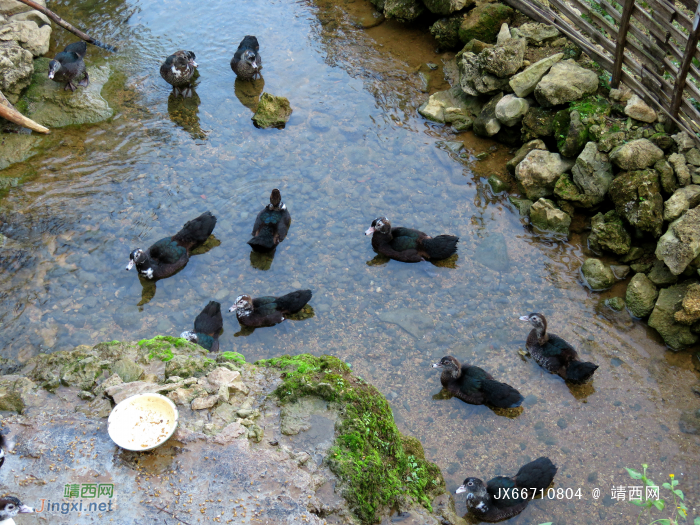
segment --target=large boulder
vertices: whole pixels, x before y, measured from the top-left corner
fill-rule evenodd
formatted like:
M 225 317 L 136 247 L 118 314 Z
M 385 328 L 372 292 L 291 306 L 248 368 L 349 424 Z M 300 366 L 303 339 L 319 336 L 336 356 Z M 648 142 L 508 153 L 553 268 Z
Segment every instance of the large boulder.
M 0 43 L 0 70 L 3 74 L 0 77 L 0 90 L 7 98 L 10 102 L 15 103 L 18 101 L 20 93 L 31 83 L 34 67 L 33 58 L 32 54 L 13 41 Z
M 610 160 L 622 170 L 640 170 L 652 166 L 664 157 L 663 151 L 647 139 L 637 139 L 617 147 L 612 150 L 610 154 Z
M 279 96 L 275 96 L 264 91 L 261 96 L 256 110 L 252 119 L 255 126 L 263 129 L 272 127 L 277 128 L 284 128 L 293 111 L 287 98 Z
M 563 211 L 557 208 L 552 201 L 548 199 L 540 198 L 537 202 L 533 203 L 530 208 L 530 223 L 534 226 L 543 231 L 554 233 L 568 237 L 571 221 L 571 217 Z
M 620 173 L 612 182 L 609 189 L 609 193 L 615 205 L 617 213 L 626 220 L 629 224 L 652 234 L 656 237 L 660 236 L 663 223 L 663 199 L 661 195 L 658 174 L 653 170 L 640 170 Z
M 476 135 L 482 137 L 491 137 L 497 134 L 501 128 L 501 124 L 496 115 L 496 107 L 499 101 L 503 98 L 503 94 L 501 93 L 491 99 L 483 108 L 479 115 L 474 122 L 473 126 L 473 130 Z
M 667 345 L 673 350 L 678 351 L 696 343 L 700 337 L 691 331 L 691 327 L 677 322 L 675 318 L 675 313 L 682 309 L 683 300 L 689 288 L 693 283 L 692 281 L 687 281 L 682 283 L 662 289 L 659 293 L 659 295 L 648 321 L 649 326 L 657 330 L 664 340 Z
M 632 315 L 638 318 L 645 318 L 652 312 L 658 296 L 658 291 L 655 285 L 648 279 L 644 273 L 638 273 L 633 276 L 628 285 L 625 298 L 627 307 Z
M 636 95 L 632 95 L 628 101 L 624 109 L 624 113 L 631 118 L 648 123 L 652 123 L 656 121 L 657 117 L 656 112 L 645 103 L 641 98 Z
M 29 20 L 23 21 L 16 21 L 0 26 L 0 42 L 4 42 L 15 41 L 23 48 L 30 52 L 35 57 L 42 56 L 48 52 L 51 33 L 51 25 L 45 25 L 40 28 L 36 22 Z
M 527 40 L 528 45 L 535 46 L 542 46 L 556 39 L 560 36 L 560 32 L 556 27 L 547 24 L 530 22 L 532 23 L 526 23 L 517 28 L 513 28 L 511 31 L 512 36 L 524 38 Z
M 463 52 L 457 56 L 457 63 L 459 74 L 459 83 L 461 88 L 467 95 L 474 96 L 485 94 L 495 94 L 508 87 L 508 78 L 500 78 L 484 70 L 483 66 L 484 62 L 481 55 L 489 49 L 487 47 L 478 54 L 468 51 Z
M 578 100 L 589 94 L 595 93 L 598 88 L 598 76 L 594 72 L 579 66 L 571 59 L 554 64 L 547 75 L 542 78 L 535 89 L 535 97 L 540 105 L 544 107 L 550 107 Z
M 530 152 L 518 165 L 515 172 L 520 188 L 527 198 L 534 201 L 542 197 L 546 197 L 553 194 L 554 187 L 559 177 L 571 167 L 570 163 L 563 160 L 559 154 L 536 149 Z
M 697 206 L 700 202 L 700 185 L 689 185 L 675 191 L 671 197 L 664 203 L 664 213 L 663 217 L 665 221 L 672 222 L 678 218 L 689 209 Z
M 593 197 L 594 204 L 602 202 L 613 180 L 612 167 L 607 155 L 599 151 L 595 142 L 588 142 L 578 157 L 572 169 L 573 180 L 583 194 Z
M 438 48 L 442 50 L 449 50 L 457 48 L 461 45 L 458 32 L 462 19 L 461 17 L 455 16 L 454 17 L 442 18 L 438 20 L 430 26 L 430 33 L 435 39 L 438 45 Z
M 465 44 L 474 38 L 483 42 L 491 42 L 495 41 L 502 24 L 509 22 L 515 12 L 512 8 L 503 4 L 497 3 L 483 3 L 472 10 L 465 16 L 459 29 L 459 37 Z
M 631 237 L 624 227 L 622 220 L 614 210 L 610 210 L 604 215 L 601 213 L 596 214 L 591 221 L 592 230 L 589 239 L 589 243 L 592 249 L 599 251 L 603 250 L 614 253 L 618 255 L 624 255 L 628 253 L 631 247 Z
M 409 22 L 414 20 L 420 16 L 424 12 L 425 8 L 423 4 L 420 0 L 384 0 L 384 14 L 389 18 L 394 18 L 403 22 Z
M 520 69 L 523 63 L 524 53 L 527 46 L 525 39 L 514 38 L 510 38 L 503 43 L 484 50 L 480 53 L 480 58 L 483 70 L 500 78 L 510 77 Z
M 423 117 L 435 122 L 451 124 L 457 131 L 463 131 L 471 128 L 474 119 L 482 110 L 481 104 L 477 98 L 466 95 L 461 88 L 457 86 L 448 90 L 435 93 L 417 110 Z
M 529 66 L 524 70 L 511 78 L 509 83 L 517 97 L 524 97 L 530 95 L 542 78 L 546 75 L 550 68 L 564 57 L 564 53 L 559 53 L 543 59 Z
M 552 109 L 546 108 L 532 107 L 524 117 L 522 121 L 522 137 L 525 142 L 541 137 L 545 137 L 552 136 L 554 132 L 554 123 L 556 112 Z
M 476 3 L 476 0 L 423 0 L 423 2 L 430 12 L 441 15 L 447 15 L 465 8 L 470 7 Z
M 604 290 L 611 287 L 616 281 L 616 279 L 611 269 L 598 259 L 592 258 L 588 258 L 584 263 L 581 270 L 584 278 L 589 287 L 594 291 Z
M 655 253 L 657 258 L 663 260 L 674 275 L 679 275 L 685 270 L 689 263 L 700 254 L 700 206 L 688 211 L 669 225 L 668 229 L 658 241 Z
M 519 123 L 528 111 L 529 107 L 529 103 L 525 99 L 509 94 L 500 99 L 497 104 L 495 110 L 496 117 L 504 126 L 513 126 Z

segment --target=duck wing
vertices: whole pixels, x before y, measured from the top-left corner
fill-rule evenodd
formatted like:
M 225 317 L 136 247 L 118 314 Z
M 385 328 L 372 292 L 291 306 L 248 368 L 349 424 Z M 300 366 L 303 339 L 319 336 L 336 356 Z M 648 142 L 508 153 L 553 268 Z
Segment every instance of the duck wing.
M 86 54 L 87 50 L 87 46 L 86 42 L 82 40 L 71 44 L 65 47 L 64 52 L 70 53 L 74 53 L 80 59 L 84 58 Z
M 153 244 L 148 250 L 148 254 L 150 258 L 161 265 L 170 265 L 176 263 L 183 257 L 187 257 L 187 249 L 179 244 L 171 238 L 166 237 Z
M 547 488 L 551 484 L 558 469 L 549 458 L 541 457 L 521 467 L 515 477 L 515 483 L 517 487 L 531 489 L 542 490 Z
M 196 318 L 194 324 L 194 331 L 200 333 L 206 334 L 213 337 L 219 333 L 223 326 L 223 322 L 220 303 L 214 301 L 210 301 Z
M 308 302 L 312 296 L 311 290 L 298 290 L 277 298 L 275 302 L 278 310 L 286 314 L 292 314 L 301 310 Z
M 195 219 L 188 221 L 178 233 L 171 239 L 189 250 L 197 247 L 205 242 L 214 230 L 217 221 L 216 217 L 212 215 L 209 210 Z
M 280 218 L 277 224 L 277 237 L 280 242 L 284 240 L 288 232 L 289 227 L 291 223 L 291 216 L 287 210 L 282 210 Z

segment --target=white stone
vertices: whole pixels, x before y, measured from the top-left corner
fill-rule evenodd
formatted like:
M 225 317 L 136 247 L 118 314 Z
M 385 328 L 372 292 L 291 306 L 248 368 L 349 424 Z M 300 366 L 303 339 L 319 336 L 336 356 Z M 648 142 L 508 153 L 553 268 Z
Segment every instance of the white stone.
M 509 94 L 500 99 L 496 106 L 495 111 L 496 117 L 500 123 L 506 126 L 513 126 L 520 122 L 529 109 L 529 103 L 524 99 L 511 94 Z
M 636 120 L 648 123 L 652 123 L 656 121 L 657 115 L 655 111 L 644 102 L 641 98 L 636 95 L 632 95 L 629 99 L 623 113 Z

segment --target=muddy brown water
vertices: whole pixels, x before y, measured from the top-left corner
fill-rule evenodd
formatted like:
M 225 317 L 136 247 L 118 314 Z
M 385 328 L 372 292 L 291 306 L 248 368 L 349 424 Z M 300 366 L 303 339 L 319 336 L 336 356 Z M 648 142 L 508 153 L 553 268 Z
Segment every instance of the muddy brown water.
M 378 21 L 371 5 L 363 0 L 338 4 L 252 0 L 244 7 L 222 2 L 80 2 L 64 0 L 52 6 L 62 15 L 121 48 L 115 56 L 91 47 L 87 60 L 108 63 L 118 72 L 104 91 L 117 113 L 109 123 L 53 131 L 31 160 L 3 171 L 1 178 L 23 181 L 7 190 L 1 202 L 4 242 L 0 252 L 0 314 L 2 355 L 23 361 L 34 355 L 107 340 L 131 340 L 189 330 L 198 311 L 213 298 L 227 309 L 238 294 L 281 294 L 300 287 L 312 288 L 314 316 L 245 334 L 232 314 L 225 314 L 221 349 L 241 352 L 250 361 L 284 354 L 323 353 L 339 355 L 390 399 L 400 429 L 422 440 L 428 458 L 440 465 L 451 491 L 467 476 L 513 475 L 524 462 L 546 454 L 559 466 L 555 487 L 581 489 L 581 498 L 535 501 L 512 523 L 634 523 L 637 509 L 628 502 L 611 500 L 612 487 L 636 485 L 623 469 L 649 463 L 651 478 L 660 483 L 675 472 L 691 509 L 700 501 L 699 438 L 678 431 L 680 411 L 700 404 L 689 387 L 698 380 L 690 353 L 672 354 L 646 325 L 600 306 L 600 298 L 624 294 L 624 283 L 601 295 L 584 288 L 578 270 L 586 254 L 579 235 L 566 244 L 531 233 L 502 195 L 494 195 L 485 180 L 492 173 L 504 173 L 509 148 L 465 134 L 455 135 L 422 119 L 415 110 L 427 96 L 421 73 L 430 73 L 429 91 L 447 88 L 441 65 L 452 56 L 438 53 L 425 27 Z M 207 209 L 217 215 L 216 242 L 173 277 L 148 287 L 124 269 L 131 249 L 148 246 Z M 523 413 L 513 419 L 439 395 L 439 379 L 429 365 L 448 354 L 483 367 L 527 396 Z M 459 234 L 459 256 L 453 267 L 371 262 L 375 256 L 363 232 L 375 217 L 387 215 L 394 225 L 417 227 L 430 234 Z M 547 314 L 551 330 L 569 340 L 585 358 L 600 365 L 592 385 L 570 388 L 519 354 L 529 330 L 517 318 L 534 310 Z M 262 87 L 236 84 L 228 63 L 241 37 L 253 33 L 260 39 L 265 91 L 288 97 L 295 112 L 285 130 L 254 129 L 249 108 Z M 290 234 L 271 259 L 251 257 L 247 244 L 252 223 L 274 186 L 279 188 L 293 218 Z M 172 100 L 157 70 L 164 56 L 179 48 L 195 50 L 200 72 L 193 101 Z M 55 29 L 52 51 L 74 39 Z M 458 512 L 465 513 L 464 499 L 456 496 Z M 465 147 L 455 154 L 454 141 Z

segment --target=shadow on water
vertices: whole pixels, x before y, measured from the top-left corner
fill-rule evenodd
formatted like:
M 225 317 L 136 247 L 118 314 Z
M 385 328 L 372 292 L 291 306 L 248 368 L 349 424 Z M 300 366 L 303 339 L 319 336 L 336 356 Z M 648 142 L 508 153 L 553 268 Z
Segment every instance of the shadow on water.
M 250 265 L 257 270 L 266 271 L 270 269 L 276 253 L 276 247 L 274 249 L 268 252 L 263 252 L 251 250 L 250 255 Z
M 189 97 L 176 96 L 175 94 L 171 93 L 168 98 L 168 113 L 172 122 L 177 125 L 190 134 L 192 138 L 202 140 L 206 139 L 206 133 L 202 130 L 198 114 L 201 101 L 197 93 L 193 88 Z
M 254 80 L 244 80 L 236 78 L 234 85 L 234 92 L 241 104 L 255 113 L 258 105 L 260 96 L 264 89 L 265 83 L 264 78 L 261 77 Z

